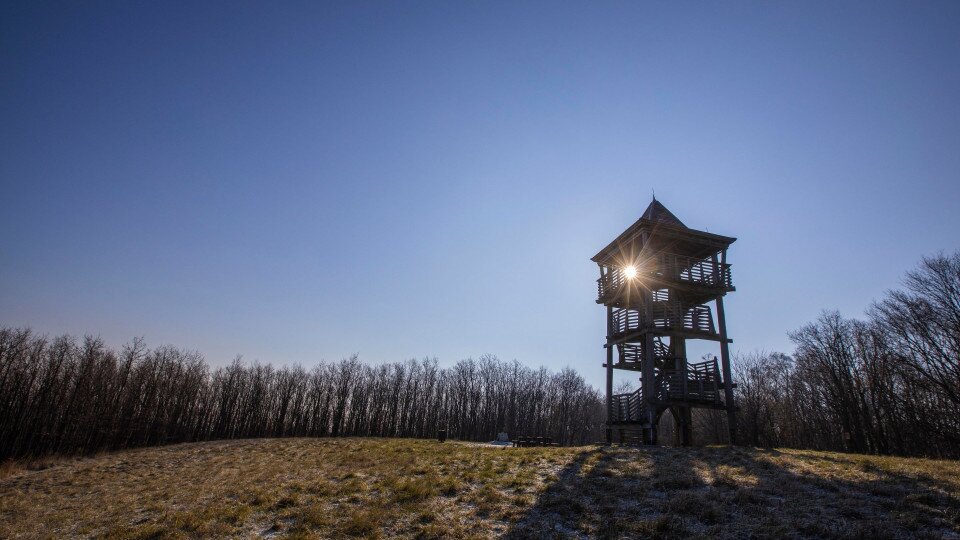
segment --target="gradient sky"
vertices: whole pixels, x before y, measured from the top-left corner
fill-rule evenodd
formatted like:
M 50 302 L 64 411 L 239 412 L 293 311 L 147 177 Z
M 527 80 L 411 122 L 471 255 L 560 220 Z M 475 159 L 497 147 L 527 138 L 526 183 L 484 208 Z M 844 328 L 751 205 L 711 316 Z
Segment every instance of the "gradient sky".
M 829 308 L 856 317 L 925 255 L 960 248 L 960 2 L 619 3 L 293 3 L 3 2 L 0 16 L 0 326 L 30 326 L 42 333 L 97 334 L 117 346 L 136 336 L 198 350 L 217 366 L 242 353 L 247 360 L 309 364 L 357 353 L 369 363 L 436 355 L 443 365 L 488 352 L 531 365 L 572 366 L 600 386 L 605 310 L 595 304 L 597 270 L 589 258 L 641 215 L 652 192 L 688 226 L 739 238 L 729 255 L 737 291 L 726 300 L 733 351 L 793 350 L 786 334 Z

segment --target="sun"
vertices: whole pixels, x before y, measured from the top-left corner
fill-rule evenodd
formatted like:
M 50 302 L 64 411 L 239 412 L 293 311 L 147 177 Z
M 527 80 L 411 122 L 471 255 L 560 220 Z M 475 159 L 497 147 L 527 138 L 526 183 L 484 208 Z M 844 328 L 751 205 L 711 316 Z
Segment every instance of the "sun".
M 629 265 L 624 268 L 624 273 L 626 278 L 628 279 L 632 279 L 636 277 L 637 275 L 637 269 L 634 265 Z

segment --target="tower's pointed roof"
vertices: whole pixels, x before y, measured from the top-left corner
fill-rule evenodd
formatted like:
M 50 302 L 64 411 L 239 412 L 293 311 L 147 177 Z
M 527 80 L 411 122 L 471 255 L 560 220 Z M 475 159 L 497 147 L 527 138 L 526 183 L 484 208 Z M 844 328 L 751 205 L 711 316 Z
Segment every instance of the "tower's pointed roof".
M 661 203 L 654 198 L 638 220 L 596 255 L 591 260 L 603 264 L 615 259 L 625 251 L 638 252 L 648 246 L 656 246 L 654 249 L 692 257 L 708 256 L 732 244 L 736 239 L 686 227 L 680 220 Z
M 686 228 L 684 224 L 661 203 L 654 198 L 643 213 L 641 219 L 673 225 Z

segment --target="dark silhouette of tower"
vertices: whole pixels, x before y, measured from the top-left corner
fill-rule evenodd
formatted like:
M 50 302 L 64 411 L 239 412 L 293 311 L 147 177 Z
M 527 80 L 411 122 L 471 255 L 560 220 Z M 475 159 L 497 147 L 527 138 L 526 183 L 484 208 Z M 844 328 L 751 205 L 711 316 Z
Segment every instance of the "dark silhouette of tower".
M 607 441 L 612 443 L 612 429 L 619 429 L 622 442 L 624 430 L 641 430 L 643 443 L 657 444 L 657 424 L 664 411 L 669 410 L 676 421 L 681 444 L 691 443 L 691 408 L 700 407 L 727 410 L 731 443 L 735 443 L 735 412 L 729 353 L 729 339 L 726 330 L 723 297 L 733 290 L 730 265 L 726 261 L 727 248 L 737 239 L 688 228 L 655 198 L 637 221 L 591 259 L 599 265 L 598 303 L 607 307 L 607 327 L 606 348 Z M 692 364 L 687 358 L 686 343 L 689 338 L 720 342 L 720 358 Z M 640 371 L 640 389 L 630 394 L 613 395 L 613 369 Z M 714 319 L 710 303 L 716 304 L 716 326 Z

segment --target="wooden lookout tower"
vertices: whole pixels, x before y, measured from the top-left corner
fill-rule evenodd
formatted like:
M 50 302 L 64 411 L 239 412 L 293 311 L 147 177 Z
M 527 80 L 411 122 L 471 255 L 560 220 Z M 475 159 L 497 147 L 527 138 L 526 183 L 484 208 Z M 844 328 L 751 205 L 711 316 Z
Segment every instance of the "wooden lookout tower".
M 730 265 L 726 261 L 727 248 L 737 239 L 688 228 L 654 197 L 640 219 L 592 258 L 600 270 L 597 303 L 605 305 L 607 312 L 606 359 L 607 441 L 612 442 L 612 429 L 619 429 L 622 442 L 624 431 L 640 431 L 645 444 L 657 444 L 657 426 L 664 411 L 671 410 L 681 444 L 691 443 L 691 408 L 699 407 L 727 410 L 731 443 L 735 443 L 735 423 L 733 391 L 723 300 L 726 293 L 733 291 Z M 685 344 L 690 338 L 719 342 L 721 361 L 688 362 Z M 628 394 L 613 395 L 613 369 L 631 370 L 640 374 L 640 389 Z M 715 304 L 716 319 L 710 304 Z

